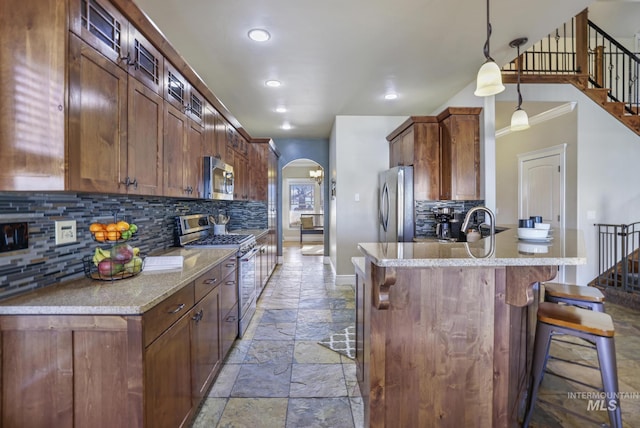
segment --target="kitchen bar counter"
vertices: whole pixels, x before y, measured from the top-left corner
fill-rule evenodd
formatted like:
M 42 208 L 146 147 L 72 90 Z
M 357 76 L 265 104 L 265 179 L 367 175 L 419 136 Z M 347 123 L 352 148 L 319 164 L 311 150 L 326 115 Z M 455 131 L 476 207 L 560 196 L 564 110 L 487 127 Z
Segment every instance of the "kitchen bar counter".
M 61 284 L 42 288 L 26 294 L 0 302 L 0 315 L 37 315 L 41 314 L 76 315 L 110 314 L 119 315 L 140 315 L 194 280 L 214 266 L 235 253 L 234 249 L 192 249 L 176 248 L 162 254 L 162 256 L 184 256 L 184 262 L 182 270 L 143 272 L 133 277 L 114 281 L 103 281 L 84 278 Z
M 356 268 L 356 363 L 358 379 L 365 407 L 365 427 L 518 427 L 522 418 L 528 388 L 538 295 L 538 282 L 553 280 L 560 265 L 574 265 L 586 263 L 582 232 L 573 230 L 555 231 L 551 242 L 544 244 L 518 241 L 516 228 L 498 233 L 492 248 L 491 237 L 472 243 L 419 242 L 415 243 L 361 243 L 358 248 L 365 256 L 364 271 Z

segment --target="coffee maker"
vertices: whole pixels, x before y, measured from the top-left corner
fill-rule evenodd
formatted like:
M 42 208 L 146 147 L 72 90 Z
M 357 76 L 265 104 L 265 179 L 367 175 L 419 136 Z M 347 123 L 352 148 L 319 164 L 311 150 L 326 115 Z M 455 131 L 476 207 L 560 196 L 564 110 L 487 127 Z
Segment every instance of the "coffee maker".
M 449 207 L 438 207 L 435 212 L 436 226 L 436 235 L 437 239 L 444 240 L 449 240 L 457 237 L 453 237 L 452 221 L 454 214 L 453 208 Z

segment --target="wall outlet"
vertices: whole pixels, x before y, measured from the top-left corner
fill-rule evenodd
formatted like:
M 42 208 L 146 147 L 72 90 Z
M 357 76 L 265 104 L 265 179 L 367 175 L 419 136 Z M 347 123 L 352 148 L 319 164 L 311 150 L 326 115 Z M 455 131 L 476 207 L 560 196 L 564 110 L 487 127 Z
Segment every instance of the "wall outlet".
M 70 243 L 74 243 L 77 241 L 76 226 L 76 220 L 69 220 L 67 221 L 55 221 L 55 241 L 56 245 L 66 244 Z

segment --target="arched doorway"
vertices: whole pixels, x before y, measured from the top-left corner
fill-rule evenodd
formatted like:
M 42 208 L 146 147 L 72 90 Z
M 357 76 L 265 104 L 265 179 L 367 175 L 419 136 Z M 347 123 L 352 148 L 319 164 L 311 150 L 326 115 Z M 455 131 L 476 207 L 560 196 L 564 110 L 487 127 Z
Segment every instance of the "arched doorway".
M 297 159 L 284 166 L 282 170 L 282 222 L 281 226 L 283 241 L 283 246 L 289 246 L 296 245 L 302 247 L 304 255 L 324 255 L 324 209 L 325 201 L 324 170 L 317 162 L 307 159 Z

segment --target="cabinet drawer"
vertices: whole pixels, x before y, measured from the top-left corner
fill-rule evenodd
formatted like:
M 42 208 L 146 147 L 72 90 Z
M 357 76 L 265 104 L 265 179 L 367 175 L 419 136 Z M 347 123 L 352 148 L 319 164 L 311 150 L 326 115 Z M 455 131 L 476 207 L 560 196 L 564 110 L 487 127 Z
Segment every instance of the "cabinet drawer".
M 217 265 L 206 273 L 199 277 L 195 282 L 195 302 L 199 301 L 211 291 L 211 290 L 220 285 L 222 279 L 221 272 L 221 265 Z
M 152 343 L 156 338 L 193 307 L 194 303 L 194 289 L 193 282 L 161 302 L 143 315 L 143 323 L 144 341 L 145 347 Z
M 231 273 L 236 271 L 237 267 L 237 259 L 234 255 L 221 263 L 221 270 L 222 268 L 221 276 L 222 278 L 226 278 Z
M 238 300 L 238 293 L 237 280 L 235 272 L 226 277 L 222 282 L 220 286 L 220 308 L 221 314 L 225 315 L 230 311 L 233 306 L 237 304 Z

